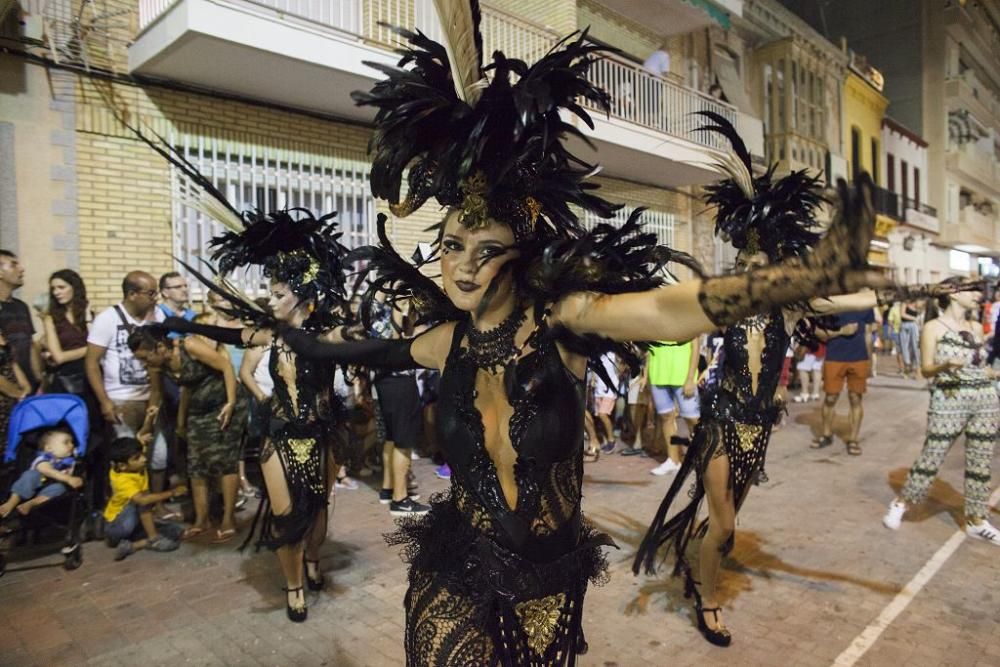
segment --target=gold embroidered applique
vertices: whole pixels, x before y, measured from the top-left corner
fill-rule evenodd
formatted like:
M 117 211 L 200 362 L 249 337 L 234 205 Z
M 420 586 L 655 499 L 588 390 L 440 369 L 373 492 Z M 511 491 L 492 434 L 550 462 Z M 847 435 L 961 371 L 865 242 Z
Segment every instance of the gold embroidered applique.
M 752 450 L 757 439 L 762 431 L 762 427 L 757 425 L 752 425 L 737 423 L 735 426 L 740 446 L 742 450 L 748 452 Z
M 542 656 L 554 639 L 562 608 L 567 598 L 563 592 L 542 598 L 523 602 L 515 604 L 515 611 L 522 626 L 528 637 L 528 645 L 537 655 Z
M 309 459 L 311 453 L 316 444 L 316 440 L 311 438 L 303 439 L 289 439 L 288 443 L 294 458 L 300 464 L 305 464 Z

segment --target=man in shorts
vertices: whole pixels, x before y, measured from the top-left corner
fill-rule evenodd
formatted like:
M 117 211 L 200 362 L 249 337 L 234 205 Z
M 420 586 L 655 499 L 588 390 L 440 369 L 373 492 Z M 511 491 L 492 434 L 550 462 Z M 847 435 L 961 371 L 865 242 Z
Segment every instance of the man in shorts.
M 871 346 L 871 331 L 876 322 L 873 310 L 837 314 L 834 328 L 818 332 L 819 337 L 827 339 L 826 358 L 823 367 L 823 381 L 825 397 L 822 409 L 822 435 L 811 443 L 813 448 L 821 448 L 831 445 L 833 441 L 832 430 L 836 404 L 846 383 L 850 403 L 849 416 L 850 433 L 846 441 L 847 450 L 850 455 L 860 455 L 859 435 L 863 414 L 862 399 L 866 391 L 870 368 Z
M 677 432 L 677 418 L 678 414 L 687 424 L 690 436 L 700 416 L 700 407 L 697 389 L 697 378 L 700 349 L 699 340 L 679 344 L 667 343 L 651 348 L 647 362 L 647 371 L 662 445 L 666 448 L 668 457 L 662 464 L 651 470 L 653 475 L 665 475 L 679 470 L 683 453 L 682 446 L 674 437 Z

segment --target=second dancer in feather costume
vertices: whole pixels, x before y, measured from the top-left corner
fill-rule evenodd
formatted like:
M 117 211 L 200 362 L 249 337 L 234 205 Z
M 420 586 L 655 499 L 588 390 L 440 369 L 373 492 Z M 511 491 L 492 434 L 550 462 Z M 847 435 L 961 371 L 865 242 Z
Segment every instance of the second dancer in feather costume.
M 725 329 L 718 382 L 707 388 L 702 400 L 702 414 L 686 456 L 637 553 L 632 570 L 654 572 L 658 550 L 663 544 L 676 553 L 673 573 L 685 575 L 686 596 L 694 596 L 699 631 L 714 645 L 729 646 L 732 637 L 722 621 L 716 590 L 722 556 L 732 549 L 736 516 L 754 479 L 762 470 L 772 428 L 784 408 L 774 400 L 784 358 L 793 335 L 810 341 L 817 316 L 874 308 L 878 293 L 870 291 L 834 296 L 777 302 L 754 316 L 734 322 Z M 722 134 L 733 148 L 717 165 L 729 178 L 707 187 L 707 202 L 716 208 L 716 233 L 737 248 L 736 273 L 749 275 L 778 263 L 815 262 L 815 252 L 825 252 L 829 237 L 813 252 L 820 239 L 815 213 L 823 201 L 818 180 L 799 170 L 777 180 L 774 176 L 775 166 L 754 178 L 749 153 L 733 126 L 715 113 L 701 112 L 711 122 L 702 130 Z M 690 539 L 701 536 L 698 581 L 694 576 L 686 554 Z M 696 478 L 689 501 L 680 511 L 667 518 L 694 472 Z M 845 216 L 855 215 L 846 204 L 841 184 L 841 209 L 830 233 L 835 235 Z M 699 506 L 708 497 L 708 519 L 697 523 Z M 871 186 L 866 174 L 858 182 L 865 191 Z M 862 213 L 870 218 L 870 209 Z
M 578 133 L 559 116 L 566 109 L 588 124 L 591 118 L 575 101 L 581 96 L 606 110 L 609 97 L 586 80 L 587 70 L 599 50 L 577 35 L 561 43 L 533 66 L 495 52 L 488 67 L 480 63 L 476 2 L 469 13 L 439 2 L 440 16 L 469 16 L 473 26 L 450 25 L 447 49 L 418 33 L 399 32 L 409 42 L 398 68 L 381 67 L 386 79 L 355 99 L 376 108 L 372 193 L 390 200 L 394 214 L 406 215 L 433 197 L 445 210 L 437 243 L 444 291 L 394 252 L 381 222 L 381 246 L 358 253 L 379 272 L 369 292 L 384 291 L 390 300 L 407 299 L 433 328 L 412 340 L 329 344 L 305 332 L 286 330 L 281 335 L 300 357 L 385 368 L 429 367 L 441 371 L 437 436 L 452 469 L 450 492 L 434 498 L 428 516 L 405 521 L 391 542 L 402 545 L 410 566 L 405 643 L 407 665 L 571 665 L 582 648 L 581 618 L 587 583 L 603 576 L 601 547 L 611 541 L 584 522 L 581 510 L 584 375 L 588 362 L 613 349 L 634 360 L 636 340 L 684 340 L 784 304 L 823 294 L 853 291 L 870 279 L 863 263 L 872 226 L 866 185 L 853 192 L 842 186 L 843 215 L 812 255 L 738 276 L 697 280 L 665 287 L 659 277 L 665 262 L 684 259 L 642 231 L 637 211 L 620 230 L 605 224 L 585 233 L 571 205 L 606 217 L 616 208 L 596 195 L 585 178 L 593 168 L 566 150 L 565 135 Z M 409 169 L 407 196 L 399 198 L 404 169 Z M 464 54 L 476 62 L 454 62 Z

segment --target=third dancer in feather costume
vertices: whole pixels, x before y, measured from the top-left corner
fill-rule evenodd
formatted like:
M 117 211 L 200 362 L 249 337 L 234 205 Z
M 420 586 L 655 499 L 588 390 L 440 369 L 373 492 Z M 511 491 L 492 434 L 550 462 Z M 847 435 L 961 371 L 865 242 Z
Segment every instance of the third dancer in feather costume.
M 816 325 L 822 326 L 826 315 L 874 308 L 881 300 L 895 298 L 900 292 L 889 289 L 834 296 L 778 302 L 751 317 L 736 321 L 725 329 L 718 383 L 708 388 L 702 400 L 702 414 L 687 454 L 636 555 L 633 570 L 637 573 L 644 564 L 648 573 L 654 572 L 657 553 L 662 544 L 675 551 L 674 574 L 684 574 L 687 597 L 694 596 L 699 630 L 713 645 L 728 646 L 732 637 L 724 625 L 715 591 L 722 557 L 733 545 L 736 516 L 757 473 L 762 470 L 772 428 L 783 409 L 774 399 L 785 355 L 793 335 L 810 342 Z M 712 123 L 701 130 L 719 133 L 731 142 L 733 151 L 716 164 L 729 178 L 707 187 L 707 202 L 716 208 L 716 233 L 737 248 L 736 272 L 749 275 L 779 263 L 814 262 L 829 237 L 813 251 L 820 238 L 815 213 L 823 201 L 818 181 L 801 170 L 775 180 L 775 165 L 762 175 L 754 178 L 749 152 L 733 126 L 716 113 L 700 112 Z M 699 551 L 700 581 L 696 581 L 686 554 L 690 539 L 702 536 Z M 697 476 L 688 504 L 668 519 L 669 514 L 693 472 Z M 708 519 L 697 523 L 699 506 L 708 497 Z M 863 174 L 859 185 L 867 190 L 871 180 Z M 837 233 L 836 220 L 830 234 Z
M 428 516 L 405 521 L 390 541 L 402 545 L 410 565 L 405 644 L 408 665 L 572 665 L 583 648 L 581 622 L 586 585 L 604 574 L 601 546 L 611 541 L 584 522 L 581 511 L 584 374 L 589 362 L 601 373 L 600 355 L 610 350 L 636 361 L 634 340 L 683 340 L 784 304 L 823 294 L 850 292 L 871 280 L 863 261 L 871 231 L 867 186 L 851 193 L 842 185 L 843 213 L 820 248 L 806 259 L 768 267 L 744 275 L 663 285 L 660 270 L 667 262 L 690 259 L 663 247 L 641 228 L 637 211 L 620 230 L 604 224 L 588 234 L 570 209 L 571 204 L 607 218 L 614 210 L 584 179 L 593 168 L 566 150 L 564 138 L 578 131 L 559 116 L 566 109 L 588 124 L 591 118 L 575 101 L 580 96 L 607 110 L 608 95 L 587 82 L 587 69 L 601 49 L 585 42 L 586 34 L 571 36 L 532 66 L 496 52 L 490 65 L 482 67 L 477 4 L 438 2 L 438 15 L 454 19 L 446 28 L 447 48 L 418 33 L 398 31 L 409 43 L 398 68 L 379 67 L 387 78 L 355 99 L 376 108 L 372 193 L 390 200 L 395 215 L 407 215 L 433 197 L 446 210 L 437 242 L 444 290 L 395 253 L 380 221 L 381 246 L 357 253 L 378 271 L 367 296 L 383 290 L 391 301 L 409 299 L 424 321 L 436 326 L 412 340 L 329 343 L 305 332 L 282 330 L 283 338 L 300 356 L 380 368 L 429 368 L 441 370 L 437 438 L 452 469 L 450 492 L 434 498 Z M 407 197 L 399 200 L 404 169 L 409 169 Z

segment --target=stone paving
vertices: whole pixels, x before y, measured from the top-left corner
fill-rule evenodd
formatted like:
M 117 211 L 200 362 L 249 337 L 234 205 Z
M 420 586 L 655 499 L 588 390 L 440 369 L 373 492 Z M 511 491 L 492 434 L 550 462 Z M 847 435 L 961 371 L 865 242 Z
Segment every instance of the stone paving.
M 881 527 L 880 517 L 922 444 L 927 396 L 918 382 L 889 377 L 876 379 L 867 400 L 861 457 L 848 457 L 841 442 L 821 452 L 808 449 L 810 430 L 818 421 L 818 403 L 791 406 L 789 425 L 774 436 L 768 462 L 769 483 L 752 491 L 740 517 L 734 553 L 724 563 L 723 600 L 734 643 L 728 650 L 712 647 L 698 635 L 679 582 L 662 576 L 633 578 L 629 568 L 634 550 L 670 479 L 650 476 L 650 459 L 612 455 L 586 467 L 584 508 L 591 520 L 614 537 L 622 549 L 611 552 L 611 582 L 589 594 L 584 623 L 591 648 L 580 664 L 607 667 L 639 665 L 831 665 L 958 528 L 961 515 L 962 453 L 960 445 L 950 456 L 926 506 L 908 516 L 901 530 L 894 534 Z M 15 570 L 59 561 L 50 556 L 27 558 L 11 552 L 11 570 L 0 581 L 0 664 L 7 666 L 96 665 L 289 665 L 372 666 L 404 664 L 401 646 L 405 572 L 396 552 L 384 546 L 380 535 L 394 525 L 372 489 L 364 487 L 339 494 L 323 562 L 328 589 L 311 597 L 309 622 L 297 626 L 286 621 L 276 559 L 268 553 L 239 553 L 233 546 L 189 541 L 172 554 L 140 553 L 119 564 L 101 543 L 87 543 L 83 567 L 70 573 L 58 567 Z M 967 539 L 856 664 L 1000 666 L 1000 549 Z M 427 460 L 414 463 L 424 494 L 445 488 Z M 846 396 L 839 407 L 838 429 L 846 428 Z

